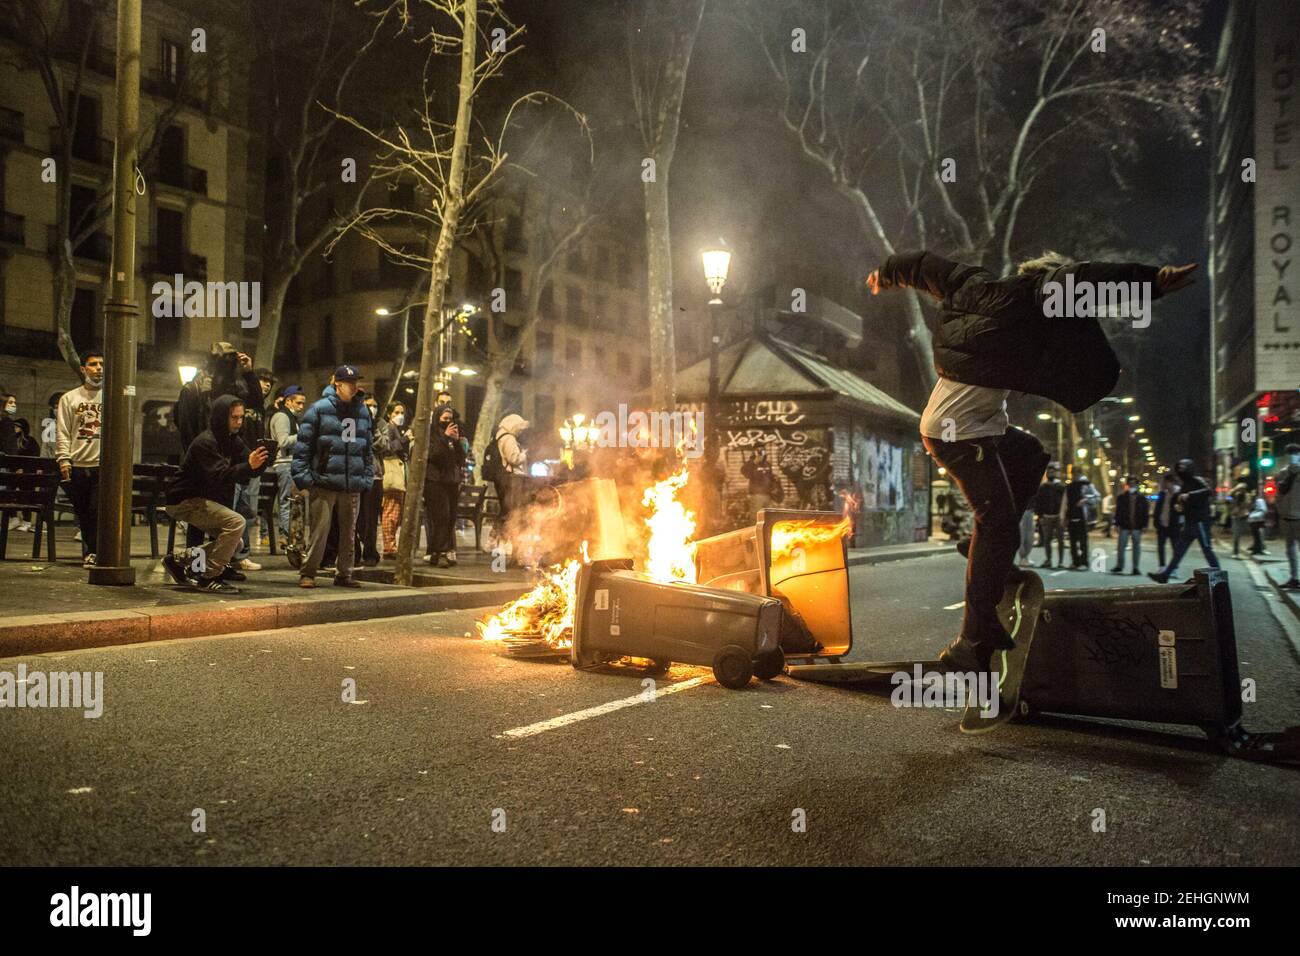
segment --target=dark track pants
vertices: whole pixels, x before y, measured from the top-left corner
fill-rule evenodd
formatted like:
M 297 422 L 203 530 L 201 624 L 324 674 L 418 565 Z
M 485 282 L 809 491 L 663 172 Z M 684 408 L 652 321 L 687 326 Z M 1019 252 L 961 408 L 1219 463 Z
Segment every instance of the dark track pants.
M 923 435 L 924 445 L 937 463 L 944 467 L 963 492 L 975 518 L 966 574 L 965 607 L 961 635 L 974 643 L 989 643 L 1004 633 L 995 610 L 1001 598 L 1018 549 L 1020 519 L 1037 490 L 1050 457 L 1034 436 L 1012 427 L 1002 435 L 949 443 Z

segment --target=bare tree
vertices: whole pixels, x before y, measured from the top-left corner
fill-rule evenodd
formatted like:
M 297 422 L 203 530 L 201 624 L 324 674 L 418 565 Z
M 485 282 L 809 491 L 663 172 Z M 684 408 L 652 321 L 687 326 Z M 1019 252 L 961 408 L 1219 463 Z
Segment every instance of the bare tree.
M 81 359 L 71 336 L 72 311 L 77 284 L 77 255 L 104 227 L 112 214 L 112 149 L 103 137 L 85 138 L 92 151 L 85 155 L 78 148 L 78 137 L 84 133 L 83 103 L 90 102 L 93 85 L 90 71 L 112 72 L 111 50 L 99 47 L 98 23 L 74 23 L 70 0 L 6 0 L 0 7 L 0 15 L 11 22 L 20 39 L 20 60 L 15 66 L 38 73 L 56 122 L 51 131 L 51 151 L 55 162 L 56 208 L 47 246 L 54 282 L 54 319 L 60 356 L 78 376 Z M 144 149 L 139 152 L 138 165 L 142 171 L 152 170 L 163 141 L 163 135 L 186 106 L 208 112 L 214 109 L 217 90 L 229 71 L 230 55 L 218 45 L 210 52 L 187 58 L 174 77 L 165 77 L 159 88 L 167 93 L 165 99 L 153 96 L 142 99 Z M 74 159 L 97 164 L 94 200 L 73 210 Z
M 494 179 L 508 157 L 502 147 L 503 132 L 494 138 L 485 137 L 480 151 L 470 151 L 473 107 L 477 93 L 517 48 L 521 31 L 506 18 L 497 0 L 381 0 L 361 2 L 380 18 L 395 17 L 406 36 L 428 48 L 418 106 L 406 120 L 399 118 L 390 130 L 375 130 L 354 116 L 339 117 L 370 138 L 377 150 L 373 173 L 379 181 L 414 179 L 429 202 L 425 208 L 371 207 L 353 216 L 343 227 L 363 234 L 395 262 L 419 265 L 429 273 L 428 297 L 424 305 L 421 355 L 408 484 L 415 491 L 407 496 L 403 510 L 396 576 L 397 583 L 411 584 L 414 554 L 418 546 L 422 490 L 429 448 L 440 342 L 454 320 L 445 315 L 444 303 L 452 252 L 463 231 L 462 217 Z M 459 64 L 455 114 L 451 121 L 439 117 L 435 93 L 441 56 L 455 50 Z M 400 218 L 418 225 L 426 238 L 422 250 L 395 246 L 377 225 Z M 526 94 L 505 111 L 504 131 L 517 105 L 546 98 L 541 94 Z
M 270 368 L 274 363 L 285 302 L 291 283 L 306 263 L 359 212 L 373 173 L 362 157 L 349 157 L 364 167 L 351 190 L 351 200 L 340 207 L 316 208 L 339 192 L 328 188 L 339 182 L 345 150 L 338 115 L 356 71 L 380 39 L 382 33 L 399 19 L 395 9 L 385 8 L 369 24 L 354 11 L 350 0 L 329 0 L 323 14 L 318 6 L 280 0 L 269 4 L 257 4 L 259 52 L 266 71 L 269 94 L 269 161 L 280 174 L 268 199 L 267 210 L 270 239 L 262 287 L 264 295 L 255 361 Z M 366 107 L 373 109 L 377 85 L 368 83 Z M 333 109 L 324 107 L 322 98 L 328 92 Z
M 675 347 L 668 189 L 670 170 L 677 142 L 681 102 L 694 44 L 705 8 L 705 0 L 631 0 L 624 6 L 633 101 L 648 165 L 642 171 L 646 226 L 647 280 L 651 368 L 651 401 L 661 408 L 675 407 Z
M 992 256 L 1006 272 L 1022 250 L 1060 244 L 1060 237 L 1021 230 L 1022 212 L 1036 189 L 1063 176 L 1077 182 L 1083 162 L 1101 162 L 1122 189 L 1122 164 L 1135 156 L 1143 127 L 1160 122 L 1197 143 L 1198 97 L 1208 84 L 1193 37 L 1200 13 L 1192 0 L 1155 3 L 1141 0 L 888 0 L 869 8 L 849 0 L 780 0 L 766 7 L 737 6 L 739 16 L 758 41 L 775 81 L 779 123 L 854 209 L 865 235 L 880 254 L 892 255 L 901 244 L 942 245 L 949 253 L 977 262 Z M 919 297 L 909 289 L 906 298 L 908 332 L 922 374 L 933 382 L 931 338 Z M 1107 204 L 1095 202 L 1092 222 L 1101 228 Z

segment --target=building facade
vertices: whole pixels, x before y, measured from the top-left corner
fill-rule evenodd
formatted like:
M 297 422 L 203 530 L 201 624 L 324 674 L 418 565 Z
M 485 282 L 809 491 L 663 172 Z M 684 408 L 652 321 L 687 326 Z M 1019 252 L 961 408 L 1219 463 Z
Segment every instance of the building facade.
M 1300 386 L 1300 289 L 1295 262 L 1300 229 L 1300 140 L 1296 119 L 1300 101 L 1300 6 L 1291 0 L 1233 0 L 1215 62 L 1222 89 L 1213 107 L 1212 203 L 1209 218 L 1212 371 L 1211 384 L 1218 486 L 1230 486 L 1235 475 L 1268 473 L 1271 445 L 1287 442 L 1298 426 L 1288 399 Z
M 135 299 L 140 307 L 137 331 L 137 458 L 166 458 L 177 452 L 169 409 L 181 385 L 177 367 L 195 362 L 213 340 L 235 339 L 241 319 L 154 308 L 156 283 L 254 281 L 260 279 L 261 166 L 257 139 L 247 125 L 249 92 L 242 77 L 247 38 L 237 27 L 249 21 L 246 0 L 144 0 L 142 18 L 141 153 L 156 140 L 152 159 L 143 163 L 138 189 Z M 57 187 L 71 178 L 70 225 L 94 224 L 93 231 L 74 250 L 75 276 L 70 333 L 78 355 L 102 347 L 107 276 L 112 245 L 111 188 L 115 122 L 115 2 L 46 3 L 53 32 L 47 47 L 19 22 L 0 23 L 0 41 L 7 54 L 0 68 L 0 185 L 4 229 L 0 234 L 0 386 L 17 395 L 21 415 L 35 426 L 46 415 L 49 396 L 80 384 L 58 348 L 55 283 L 60 241 Z M 75 127 L 60 121 L 34 63 L 45 60 L 50 64 L 60 95 L 78 106 Z M 72 137 L 72 169 L 58 169 L 64 136 Z M 84 49 L 86 63 L 78 81 L 78 64 Z

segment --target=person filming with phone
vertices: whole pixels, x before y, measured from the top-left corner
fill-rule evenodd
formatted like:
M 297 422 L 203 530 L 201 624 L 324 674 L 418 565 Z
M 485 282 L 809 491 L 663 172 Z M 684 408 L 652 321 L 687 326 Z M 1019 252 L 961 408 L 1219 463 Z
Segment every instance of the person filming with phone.
M 231 565 L 231 559 L 240 544 L 246 519 L 232 508 L 236 485 L 247 482 L 261 474 L 274 452 L 264 441 L 250 450 L 241 436 L 245 415 L 245 404 L 233 395 L 221 395 L 211 402 L 209 428 L 199 434 L 186 451 L 179 474 L 166 487 L 166 512 L 172 519 L 184 521 L 203 532 L 214 534 L 217 539 L 205 547 L 192 547 L 183 555 L 170 554 L 163 558 L 163 566 L 178 584 L 192 585 L 200 590 L 219 594 L 238 593 L 227 581 L 244 579 L 244 575 Z

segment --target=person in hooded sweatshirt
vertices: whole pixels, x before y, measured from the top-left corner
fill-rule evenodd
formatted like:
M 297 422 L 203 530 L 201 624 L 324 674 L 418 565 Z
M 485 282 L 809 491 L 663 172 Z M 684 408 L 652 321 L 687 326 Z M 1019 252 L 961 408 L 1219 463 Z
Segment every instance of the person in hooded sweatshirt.
M 494 434 L 494 438 L 500 458 L 501 466 L 500 476 L 494 481 L 499 502 L 498 522 L 501 529 L 507 528 L 510 514 L 522 505 L 521 497 L 524 489 L 524 480 L 528 473 L 527 452 L 519 439 L 531 424 L 521 416 L 513 413 L 505 416 L 500 422 Z
M 310 551 L 300 571 L 299 587 L 313 589 L 334 520 L 338 520 L 338 552 L 334 585 L 344 587 L 361 587 L 352 577 L 360 494 L 369 490 L 374 480 L 372 440 L 373 424 L 359 384 L 360 372 L 352 365 L 339 365 L 320 399 L 307 409 L 299 424 L 291 471 L 292 482 L 309 495 Z
M 1198 541 L 1208 564 L 1215 569 L 1221 567 L 1212 549 L 1211 534 L 1213 491 L 1209 484 L 1196 473 L 1195 464 L 1191 459 L 1182 459 L 1177 464 L 1175 472 L 1180 489 L 1175 501 L 1175 508 L 1183 515 L 1183 527 L 1174 548 L 1170 562 L 1159 570 L 1148 574 L 1150 578 L 1158 583 L 1166 583 L 1175 578 L 1178 565 L 1192 543 Z
M 962 673 L 988 671 L 995 651 L 1014 646 L 996 611 L 1013 570 L 1021 516 L 1037 489 L 1049 458 L 1037 438 L 1010 425 L 1006 398 L 1013 391 L 1045 397 L 1077 413 L 1101 400 L 1116 387 L 1121 367 L 1094 309 L 1062 308 L 1062 291 L 1068 288 L 1097 288 L 1104 283 L 1136 283 L 1154 299 L 1189 284 L 1195 265 L 1159 267 L 1134 263 L 1079 262 L 1053 252 L 1020 263 L 1015 274 L 1000 277 L 979 265 L 956 262 L 923 250 L 888 257 L 866 280 L 872 294 L 891 288 L 912 288 L 930 295 L 942 305 L 932 348 L 936 383 L 920 422 L 921 440 L 934 461 L 946 469 L 971 505 L 976 524 L 968 548 L 964 614 L 961 631 L 938 656 L 945 670 Z
M 233 593 L 237 590 L 223 581 L 223 575 L 242 581 L 242 574 L 228 566 L 241 540 L 245 525 L 244 517 L 232 509 L 236 485 L 247 482 L 264 470 L 268 456 L 267 448 L 260 446 L 250 450 L 241 437 L 245 414 L 244 403 L 232 395 L 221 395 L 211 401 L 208 429 L 200 433 L 185 452 L 179 474 L 167 485 L 165 510 L 170 517 L 216 536 L 215 541 L 204 548 L 190 548 L 188 564 L 172 553 L 163 558 L 163 566 L 177 583 L 191 583 L 200 590 L 216 593 Z

